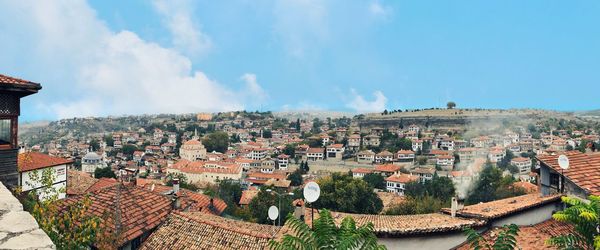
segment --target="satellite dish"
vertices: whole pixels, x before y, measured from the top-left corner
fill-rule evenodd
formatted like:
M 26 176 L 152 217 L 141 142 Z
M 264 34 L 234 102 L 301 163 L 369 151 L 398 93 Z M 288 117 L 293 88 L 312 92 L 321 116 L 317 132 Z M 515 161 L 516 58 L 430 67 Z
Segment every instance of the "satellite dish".
M 320 194 L 320 189 L 319 185 L 315 182 L 313 182 L 311 181 L 306 184 L 303 190 L 303 194 L 306 200 L 310 203 L 314 202 L 319 198 Z
M 561 169 L 566 170 L 569 168 L 569 160 L 567 156 L 565 155 L 560 155 L 558 158 L 558 163 Z
M 279 214 L 278 208 L 275 206 L 271 206 L 268 210 L 268 215 L 269 219 L 274 220 L 278 218 Z

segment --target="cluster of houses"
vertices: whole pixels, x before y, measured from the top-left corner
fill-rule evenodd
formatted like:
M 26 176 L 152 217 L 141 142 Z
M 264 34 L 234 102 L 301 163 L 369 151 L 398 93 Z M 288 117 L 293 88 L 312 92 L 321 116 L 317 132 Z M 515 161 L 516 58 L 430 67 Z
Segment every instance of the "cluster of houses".
M 288 167 L 303 162 L 328 165 L 335 164 L 350 166 L 355 177 L 370 173 L 381 173 L 378 168 L 392 165 L 404 169 L 403 173 L 385 174 L 388 191 L 402 194 L 404 185 L 418 177 L 421 182 L 434 175 L 449 177 L 458 185 L 472 181 L 486 162 L 497 164 L 503 161 L 509 151 L 513 156 L 509 163 L 519 170 L 508 173 L 524 181 L 532 180 L 533 156 L 575 148 L 586 142 L 599 142 L 600 138 L 595 131 L 565 130 L 547 131 L 535 136 L 524 127 L 517 126 L 500 134 L 489 134 L 465 139 L 459 130 L 438 130 L 414 124 L 406 127 L 360 127 L 353 122 L 346 126 L 334 127 L 332 123 L 316 124 L 312 121 L 301 120 L 289 122 L 286 126 L 275 127 L 276 119 L 271 116 L 247 117 L 240 113 L 232 112 L 218 119 L 211 114 L 197 114 L 192 119 L 162 120 L 163 126 L 155 126 L 147 131 L 142 127 L 130 127 L 128 131 L 88 134 L 82 137 L 61 137 L 44 144 L 25 147 L 25 151 L 44 152 L 50 155 L 72 160 L 77 169 L 92 175 L 96 169 L 108 167 L 120 176 L 128 179 L 143 178 L 160 180 L 171 174 L 185 175 L 187 180 L 200 185 L 213 183 L 225 179 L 239 180 L 248 186 L 261 185 L 269 181 L 285 185 L 286 178 L 294 170 Z M 208 152 L 197 129 L 209 128 L 227 133 L 232 140 L 225 152 Z M 391 134 L 396 138 L 410 142 L 392 153 L 384 140 L 384 133 Z M 54 126 L 59 128 L 76 123 L 86 123 L 86 119 L 58 121 Z M 157 124 L 161 119 L 148 120 L 145 124 Z M 537 131 L 543 130 L 542 124 L 535 124 Z
M 290 187 L 286 177 L 291 159 L 315 162 L 344 159 L 347 152 L 362 152 L 365 148 L 380 147 L 382 129 L 374 128 L 367 134 L 349 133 L 353 129 L 320 127 L 321 131 L 331 131 L 318 137 L 322 143 L 317 147 L 306 146 L 298 134 L 315 128 L 308 122 L 299 123 L 300 131 L 286 133 L 272 128 L 270 138 L 264 138 L 260 124 L 245 130 L 241 123 L 250 124 L 254 121 L 235 117 L 230 121 L 220 123 L 219 129 L 236 134 L 241 142 L 232 143 L 226 152 L 208 152 L 196 132 L 186 131 L 180 134 L 156 128 L 149 132 L 141 128 L 131 132 L 110 133 L 111 144 L 105 135 L 91 135 L 92 138 L 67 140 L 66 144 L 52 142 L 42 146 L 19 149 L 16 130 L 18 111 L 5 107 L 9 121 L 8 138 L 0 147 L 0 181 L 7 186 L 20 186 L 24 192 L 43 191 L 42 183 L 35 176 L 46 170 L 53 171 L 52 186 L 59 190 L 60 210 L 83 199 L 91 199 L 91 208 L 85 212 L 102 218 L 99 226 L 115 234 L 115 239 L 105 243 L 116 249 L 216 248 L 231 249 L 249 248 L 265 249 L 271 240 L 280 240 L 291 229 L 228 219 L 221 216 L 228 205 L 222 200 L 180 187 L 179 178 L 172 179 L 172 186 L 165 186 L 162 180 L 166 174 L 185 175 L 187 180 L 196 183 L 213 183 L 226 179 L 235 179 L 255 185 L 271 184 L 280 187 Z M 584 141 L 599 142 L 596 133 L 542 133 L 541 139 L 535 139 L 525 131 L 476 137 L 467 141 L 413 126 L 395 132 L 396 136 L 411 140 L 413 148 L 381 154 L 383 150 L 366 160 L 366 166 L 352 169 L 353 177 L 362 178 L 367 174 L 380 174 L 385 176 L 387 192 L 403 194 L 407 182 L 429 180 L 436 174 L 449 176 L 456 182 L 473 176 L 484 162 L 499 164 L 509 151 L 517 155 L 534 152 L 538 166 L 532 167 L 532 157 L 514 157 L 510 163 L 518 168 L 518 175 L 535 176 L 538 185 L 535 192 L 521 196 L 467 206 L 453 198 L 451 206 L 438 213 L 415 215 L 373 215 L 332 212 L 336 224 L 348 216 L 354 218 L 358 226 L 371 224 L 380 244 L 384 244 L 390 249 L 431 249 L 468 248 L 463 230 L 468 227 L 484 232 L 484 238 L 491 239 L 499 226 L 516 223 L 521 229 L 516 243 L 523 249 L 541 249 L 549 237 L 572 232 L 572 226 L 551 219 L 552 214 L 564 208 L 559 199 L 563 196 L 573 196 L 585 200 L 590 195 L 600 195 L 600 154 L 590 152 L 564 151 L 569 147 L 579 147 Z M 40 85 L 0 75 L 0 84 L 31 94 L 40 89 Z M 294 200 L 295 216 L 310 225 L 319 215 L 312 209 L 306 209 L 302 200 Z M 112 168 L 118 175 L 117 179 L 91 177 L 97 168 Z M 239 205 L 246 205 L 257 192 L 253 187 L 243 192 Z M 564 153 L 572 163 L 568 169 L 562 169 L 557 159 Z M 132 145 L 143 146 L 143 150 L 133 150 L 129 156 L 123 151 Z M 194 119 L 202 123 L 213 118 L 202 113 Z M 285 154 L 287 144 L 297 144 L 293 154 Z M 98 148 L 90 151 L 93 138 L 98 142 Z

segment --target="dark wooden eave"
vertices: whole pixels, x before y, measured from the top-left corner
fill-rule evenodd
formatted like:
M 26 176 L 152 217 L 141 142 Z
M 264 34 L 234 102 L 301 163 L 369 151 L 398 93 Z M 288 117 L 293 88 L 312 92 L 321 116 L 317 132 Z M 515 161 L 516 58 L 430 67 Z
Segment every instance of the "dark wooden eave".
M 20 97 L 24 97 L 36 93 L 42 88 L 40 84 L 33 82 L 21 79 L 0 74 L 0 92 L 8 92 L 16 94 Z

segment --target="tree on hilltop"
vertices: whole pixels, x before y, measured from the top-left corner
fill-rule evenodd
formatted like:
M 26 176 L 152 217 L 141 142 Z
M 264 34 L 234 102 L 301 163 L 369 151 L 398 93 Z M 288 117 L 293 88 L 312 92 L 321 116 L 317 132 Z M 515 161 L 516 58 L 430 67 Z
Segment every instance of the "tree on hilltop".
M 456 103 L 452 101 L 451 101 L 447 103 L 447 108 L 450 109 L 454 109 L 456 107 Z

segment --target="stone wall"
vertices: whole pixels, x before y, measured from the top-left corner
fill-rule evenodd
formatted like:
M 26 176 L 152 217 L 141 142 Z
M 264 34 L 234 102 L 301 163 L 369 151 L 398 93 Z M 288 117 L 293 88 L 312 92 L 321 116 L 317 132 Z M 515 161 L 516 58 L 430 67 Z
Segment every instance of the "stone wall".
M 24 211 L 22 205 L 2 183 L 0 183 L 0 249 L 56 249 L 50 238 L 40 229 L 36 221 L 28 212 Z

